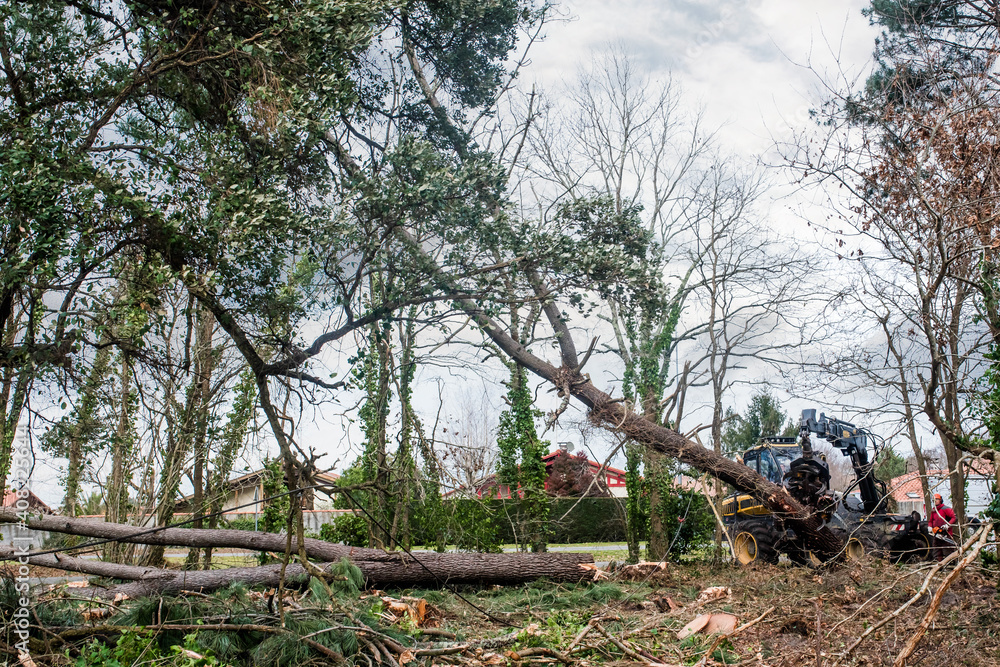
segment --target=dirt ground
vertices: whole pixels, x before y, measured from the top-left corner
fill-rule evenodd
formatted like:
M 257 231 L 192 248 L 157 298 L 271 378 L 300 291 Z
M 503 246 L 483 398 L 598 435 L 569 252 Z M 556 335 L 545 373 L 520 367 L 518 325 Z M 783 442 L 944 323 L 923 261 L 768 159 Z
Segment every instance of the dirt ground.
M 646 579 L 630 580 L 617 577 L 583 587 L 536 583 L 516 590 L 468 591 L 462 593 L 484 611 L 477 611 L 453 594 L 434 591 L 408 592 L 427 596 L 443 613 L 440 626 L 470 638 L 504 632 L 503 622 L 521 628 L 537 625 L 536 635 L 520 643 L 542 645 L 566 654 L 575 638 L 594 617 L 607 637 L 591 627 L 571 657 L 576 664 L 637 663 L 669 665 L 761 665 L 796 667 L 807 665 L 891 665 L 928 611 L 928 603 L 942 575 L 935 580 L 927 592 L 894 618 L 889 617 L 920 589 L 930 564 L 899 566 L 869 559 L 860 564 L 815 570 L 785 565 L 738 568 L 728 565 L 672 565 Z M 945 593 L 935 618 L 907 663 L 912 666 L 1000 665 L 1000 602 L 997 598 L 997 573 L 969 567 Z M 699 633 L 681 640 L 676 633 L 701 614 L 734 614 L 737 626 L 764 617 L 729 639 Z M 871 626 L 888 620 L 848 654 L 847 649 Z M 699 595 L 715 586 L 717 599 L 699 601 Z M 614 638 L 637 655 L 630 656 L 607 636 Z

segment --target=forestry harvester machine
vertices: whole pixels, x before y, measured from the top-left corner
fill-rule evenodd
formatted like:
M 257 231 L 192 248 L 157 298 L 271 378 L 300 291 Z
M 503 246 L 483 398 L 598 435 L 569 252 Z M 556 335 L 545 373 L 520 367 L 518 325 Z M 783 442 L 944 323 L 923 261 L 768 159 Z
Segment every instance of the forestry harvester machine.
M 801 503 L 814 509 L 825 523 L 845 543 L 843 557 L 851 561 L 867 553 L 896 560 L 926 559 L 930 556 L 931 540 L 918 512 L 907 515 L 888 514 L 889 495 L 884 482 L 874 476 L 874 461 L 868 458 L 868 441 L 876 442 L 870 432 L 846 422 L 827 417 L 822 413 L 816 419 L 816 410 L 803 410 L 799 438 L 767 438 L 743 454 L 743 462 L 768 480 L 782 485 Z M 780 553 L 785 553 L 795 563 L 817 566 L 821 562 L 803 543 L 801 539 L 762 503 L 750 495 L 737 493 L 723 500 L 723 518 L 737 563 L 747 565 L 756 562 L 777 563 Z M 843 493 L 831 491 L 829 467 L 823 455 L 812 450 L 810 434 L 823 437 L 844 455 L 850 457 L 856 479 Z

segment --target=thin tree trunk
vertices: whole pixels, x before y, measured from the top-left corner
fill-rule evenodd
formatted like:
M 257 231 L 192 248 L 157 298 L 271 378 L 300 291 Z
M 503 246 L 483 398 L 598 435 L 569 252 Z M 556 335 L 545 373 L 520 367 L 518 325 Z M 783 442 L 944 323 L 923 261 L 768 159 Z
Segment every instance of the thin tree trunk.
M 256 412 L 256 387 L 250 374 L 244 371 L 236 388 L 236 396 L 224 432 L 221 446 L 216 456 L 209 480 L 210 484 L 208 490 L 209 528 L 218 528 L 220 517 L 218 513 L 222 510 L 225 498 L 226 485 L 236 457 L 241 450 L 245 439 Z M 205 547 L 203 569 L 211 569 L 212 555 L 212 547 Z
M 647 559 L 651 561 L 659 561 L 667 555 L 671 539 L 663 523 L 661 508 L 663 501 L 662 497 L 671 480 L 668 466 L 664 456 L 659 452 L 644 447 L 644 472 L 647 480 L 649 492 L 649 532 L 646 549 Z
M 202 528 L 202 518 L 207 510 L 206 487 L 209 482 L 207 433 L 211 407 L 211 381 L 214 369 L 215 358 L 212 342 L 215 320 L 211 313 L 203 307 L 199 307 L 199 314 L 195 340 L 195 374 L 192 380 L 196 387 L 191 418 L 193 425 L 193 444 L 194 464 L 192 474 L 193 494 L 192 501 L 193 527 Z M 198 566 L 199 556 L 198 550 L 192 549 L 187 556 L 186 563 L 187 570 Z
M 0 387 L 0 406 L 4 411 L 0 416 L 0 491 L 7 488 L 7 478 L 13 458 L 13 444 L 19 422 L 27 402 L 29 392 L 35 376 L 35 369 L 32 362 L 14 367 L 4 367 L 3 372 L 3 381 Z M 4 347 L 9 348 L 15 342 L 20 322 L 18 318 L 11 318 L 8 322 L 4 337 Z
M 931 510 L 934 506 L 930 495 L 926 464 L 926 460 L 920 446 L 915 427 L 915 416 L 913 410 L 908 383 L 905 372 L 902 353 L 896 347 L 894 338 L 888 328 L 888 314 L 879 319 L 886 338 L 888 348 L 896 363 L 896 368 L 899 375 L 899 388 L 904 410 L 908 438 L 915 457 L 922 493 L 924 499 L 925 515 L 929 516 Z
M 129 490 L 128 477 L 130 462 L 134 444 L 133 401 L 131 396 L 133 367 L 130 359 L 124 352 L 121 357 L 121 366 L 119 374 L 119 392 L 118 423 L 112 438 L 112 472 L 105 489 L 106 508 L 105 519 L 109 522 L 123 522 L 127 520 L 129 500 Z M 105 557 L 115 562 L 121 562 L 129 552 L 119 544 L 113 544 L 106 547 Z

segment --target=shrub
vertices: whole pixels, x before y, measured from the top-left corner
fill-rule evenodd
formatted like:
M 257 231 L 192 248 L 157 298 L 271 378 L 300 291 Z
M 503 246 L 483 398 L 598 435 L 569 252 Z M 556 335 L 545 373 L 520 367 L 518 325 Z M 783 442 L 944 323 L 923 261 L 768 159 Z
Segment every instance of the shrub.
M 332 523 L 324 524 L 320 529 L 320 538 L 329 542 L 340 543 L 351 546 L 362 547 L 368 546 L 368 532 L 367 523 L 363 517 L 355 514 L 344 514 L 336 517 Z
M 667 534 L 666 538 L 672 546 L 668 555 L 670 559 L 676 560 L 682 555 L 710 543 L 714 536 L 715 520 L 707 499 L 700 493 L 670 485 L 660 497 L 659 517 L 664 530 Z

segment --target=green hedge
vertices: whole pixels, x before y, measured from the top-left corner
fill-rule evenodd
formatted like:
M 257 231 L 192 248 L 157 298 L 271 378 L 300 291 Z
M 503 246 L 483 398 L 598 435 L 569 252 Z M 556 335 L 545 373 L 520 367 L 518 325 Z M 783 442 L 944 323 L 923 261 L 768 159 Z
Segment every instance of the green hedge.
M 494 499 L 488 500 L 462 498 L 444 501 L 446 519 L 444 542 L 462 549 L 472 551 L 495 551 L 503 544 L 517 543 L 513 527 L 519 524 L 518 502 Z M 622 542 L 626 540 L 624 499 L 614 498 L 551 498 L 548 542 L 555 543 Z M 360 546 L 367 546 L 367 531 L 364 520 L 361 516 L 346 515 L 337 518 L 333 524 L 323 527 L 321 534 L 324 539 Z M 411 511 L 413 522 L 411 526 L 414 545 L 434 547 L 435 536 L 430 526 L 425 526 L 419 506 L 414 506 Z
M 502 544 L 518 543 L 513 530 L 519 522 L 517 501 L 460 498 L 443 501 L 445 513 L 444 526 L 436 529 L 425 521 L 419 505 L 415 504 L 411 510 L 411 532 L 413 545 L 434 548 L 438 529 L 443 530 L 443 543 L 470 551 L 497 551 Z M 551 500 L 548 542 L 560 544 L 603 542 L 626 542 L 625 498 L 555 498 Z M 666 497 L 661 512 L 661 521 L 674 545 L 673 555 L 678 556 L 711 541 L 714 528 L 714 520 L 705 500 L 700 494 L 677 489 Z M 337 518 L 333 524 L 322 527 L 322 539 L 361 546 L 367 545 L 367 527 L 364 517 L 357 515 L 345 515 Z M 640 528 L 640 539 L 646 540 L 648 536 L 648 516 Z
M 624 542 L 626 538 L 625 507 L 624 499 L 614 498 L 555 498 L 550 500 L 550 518 L 548 539 L 550 543 L 564 544 L 598 542 Z M 502 543 L 510 543 L 515 542 L 511 521 L 507 517 L 507 511 L 513 512 L 516 503 L 496 500 L 495 505 L 495 513 Z

